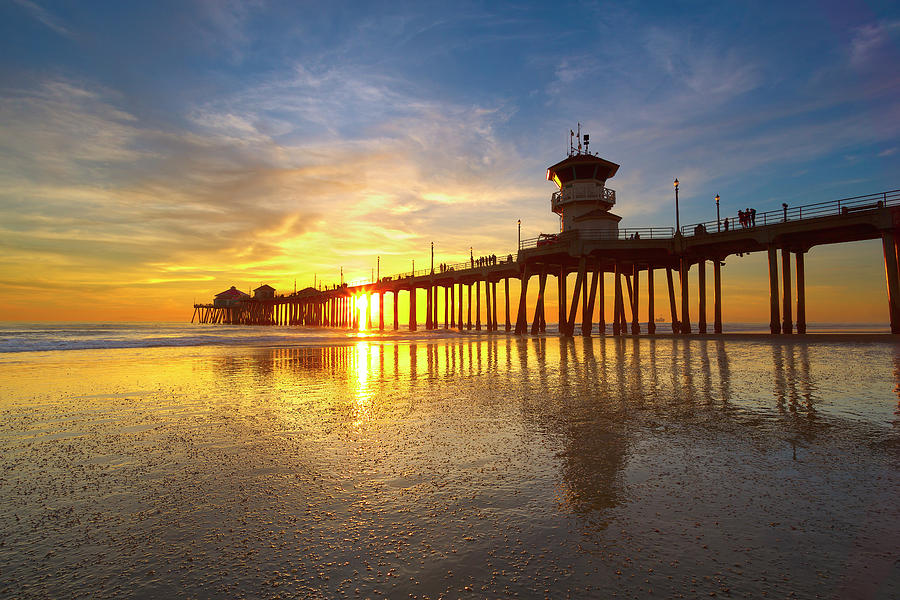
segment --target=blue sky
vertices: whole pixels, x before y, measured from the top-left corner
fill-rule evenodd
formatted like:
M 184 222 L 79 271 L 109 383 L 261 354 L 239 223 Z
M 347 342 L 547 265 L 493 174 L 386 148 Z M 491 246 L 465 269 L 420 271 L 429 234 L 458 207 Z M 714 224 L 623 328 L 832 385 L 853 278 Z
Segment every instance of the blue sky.
M 408 269 L 411 259 L 425 263 L 432 240 L 440 261 L 456 261 L 469 253 L 512 252 L 519 218 L 526 236 L 559 229 L 548 203 L 553 186 L 544 179 L 545 168 L 565 156 L 569 131 L 579 120 L 599 155 L 622 165 L 611 186 L 625 226 L 673 225 L 672 178 L 681 180 L 681 223 L 715 218 L 714 195 L 721 194 L 723 215 L 751 206 L 759 210 L 900 188 L 900 7 L 894 2 L 699 3 L 544 3 L 62 2 L 7 0 L 0 5 L 0 248 L 0 280 L 10 290 L 87 306 L 100 296 L 123 314 L 174 316 L 186 302 L 235 283 L 244 287 L 267 281 L 281 288 L 319 276 L 336 281 L 340 265 L 350 279 L 368 277 L 378 255 L 386 273 Z M 854 273 L 873 289 L 883 290 L 878 261 Z

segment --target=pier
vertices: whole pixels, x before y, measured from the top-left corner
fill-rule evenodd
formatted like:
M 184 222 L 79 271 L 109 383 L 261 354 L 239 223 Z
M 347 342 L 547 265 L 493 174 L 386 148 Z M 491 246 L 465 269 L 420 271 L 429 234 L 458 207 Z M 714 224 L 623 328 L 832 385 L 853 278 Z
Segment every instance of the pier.
M 445 265 L 349 284 L 332 285 L 330 289 L 308 288 L 278 297 L 268 285 L 257 289 L 252 296 L 231 288 L 210 304 L 195 304 L 192 322 L 228 324 L 360 328 L 359 297 L 370 307 L 372 296 L 377 296 L 377 324 L 365 323 L 370 329 L 400 329 L 400 296 L 408 297 L 408 330 L 418 330 L 417 297 L 423 289 L 426 308 L 425 329 L 446 328 L 538 334 L 546 330 L 544 295 L 550 276 L 557 286 L 559 334 L 565 336 L 603 334 L 610 323 L 613 335 L 656 334 L 654 272 L 664 270 L 671 327 L 674 334 L 723 334 L 722 293 L 722 267 L 726 257 L 764 251 L 768 258 L 770 333 L 777 334 L 806 333 L 806 301 L 804 255 L 815 246 L 878 239 L 882 241 L 891 332 L 900 334 L 900 189 L 754 214 L 753 222 L 740 224 L 734 217 L 676 227 L 618 228 L 620 217 L 610 212 L 616 201 L 616 192 L 605 186 L 619 166 L 587 152 L 587 135 L 584 149 L 571 149 L 568 158 L 548 168 L 547 178 L 560 187 L 551 197 L 551 209 L 561 217 L 561 232 L 519 241 L 517 252 Z M 613 311 L 607 315 L 603 300 L 608 285 L 613 288 Z M 511 305 L 510 281 L 518 281 L 518 300 Z M 707 294 L 707 276 L 712 270 L 712 312 Z M 529 288 L 537 285 L 536 300 L 529 305 Z M 566 281 L 575 273 L 574 286 L 570 293 Z M 497 287 L 503 286 L 503 307 L 498 300 Z M 797 270 L 792 286 L 791 268 Z

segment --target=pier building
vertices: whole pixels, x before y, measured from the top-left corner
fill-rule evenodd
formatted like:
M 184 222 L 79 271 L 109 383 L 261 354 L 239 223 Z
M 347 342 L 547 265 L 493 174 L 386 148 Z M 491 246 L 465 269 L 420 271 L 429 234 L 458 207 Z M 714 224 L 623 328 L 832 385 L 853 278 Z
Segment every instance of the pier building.
M 663 294 L 674 334 L 723 333 L 722 294 L 722 267 L 726 258 L 765 251 L 768 268 L 770 332 L 774 334 L 806 333 L 805 254 L 814 246 L 881 239 L 886 277 L 887 307 L 892 333 L 900 333 L 900 189 L 780 209 L 756 214 L 753 223 L 737 223 L 733 217 L 678 227 L 622 228 L 621 217 L 611 212 L 616 203 L 616 192 L 606 186 L 620 166 L 589 152 L 589 137 L 579 135 L 578 146 L 571 143 L 567 158 L 547 168 L 547 178 L 559 188 L 550 196 L 550 209 L 560 217 L 560 232 L 520 240 L 517 250 L 486 261 L 469 261 L 394 275 L 350 285 L 343 283 L 327 289 L 308 288 L 289 294 L 250 297 L 233 288 L 216 296 L 214 304 L 195 304 L 192 322 L 357 328 L 361 323 L 356 299 L 377 296 L 378 330 L 400 327 L 400 295 L 408 296 L 408 328 L 417 330 L 417 291 L 425 290 L 425 328 L 498 331 L 502 317 L 504 331 L 536 334 L 546 330 L 544 296 L 549 277 L 556 279 L 559 332 L 563 336 L 604 334 L 609 324 L 614 335 L 656 334 L 656 307 L 655 272 L 664 271 L 666 286 Z M 603 297 L 611 284 L 613 300 L 611 314 L 606 313 Z M 518 281 L 518 301 L 511 304 L 510 281 Z M 707 294 L 710 265 L 712 273 L 711 315 Z M 504 288 L 502 313 L 497 294 L 498 284 Z M 529 290 L 538 287 L 533 304 L 528 306 Z M 575 274 L 573 290 L 566 289 L 570 274 Z M 392 308 L 385 312 L 386 295 Z

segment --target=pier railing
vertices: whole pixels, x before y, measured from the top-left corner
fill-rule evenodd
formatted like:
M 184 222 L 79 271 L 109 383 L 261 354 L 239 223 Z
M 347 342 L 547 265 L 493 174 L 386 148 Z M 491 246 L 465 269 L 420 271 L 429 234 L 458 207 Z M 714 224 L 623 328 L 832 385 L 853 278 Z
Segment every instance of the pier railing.
M 742 226 L 737 215 L 724 217 L 719 221 L 714 220 L 686 225 L 681 228 L 682 235 L 710 234 L 755 226 L 759 226 L 831 216 L 848 215 L 856 212 L 900 204 L 900 190 L 892 190 L 883 192 L 793 207 L 783 204 L 781 209 L 755 213 L 755 222 Z
M 647 227 L 645 228 L 621 228 L 616 231 L 596 229 L 590 229 L 578 230 L 556 234 L 543 234 L 534 238 L 522 239 L 519 245 L 519 250 L 553 246 L 562 243 L 566 243 L 574 239 L 578 239 L 594 241 L 615 240 L 627 241 L 632 240 L 669 238 L 674 237 L 674 227 Z
M 755 226 L 775 225 L 779 223 L 831 216 L 848 215 L 861 211 L 900 205 L 900 189 L 793 207 L 788 205 L 779 209 L 756 213 Z M 554 246 L 567 243 L 575 239 L 594 241 L 616 240 L 629 241 L 664 239 L 672 239 L 676 230 L 672 227 L 645 227 L 641 228 L 621 228 L 616 231 L 604 230 L 581 230 L 550 234 L 521 240 L 518 249 L 524 250 Z M 472 270 L 515 262 L 517 258 L 513 253 L 482 256 L 483 262 L 474 256 L 468 260 L 454 263 L 445 263 L 422 269 L 408 271 L 381 277 L 383 282 Z M 712 234 L 743 228 L 736 216 L 727 216 L 718 221 L 714 220 L 681 226 L 682 235 Z M 376 283 L 368 278 L 355 280 L 344 285 L 351 287 L 370 285 Z M 724 227 L 728 220 L 728 230 Z M 613 194 L 613 190 L 605 190 Z

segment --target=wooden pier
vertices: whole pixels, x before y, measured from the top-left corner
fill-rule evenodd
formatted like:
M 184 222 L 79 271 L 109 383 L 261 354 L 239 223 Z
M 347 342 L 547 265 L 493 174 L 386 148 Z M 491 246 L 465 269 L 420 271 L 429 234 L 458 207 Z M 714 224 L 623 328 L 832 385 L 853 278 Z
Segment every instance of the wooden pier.
M 818 245 L 882 239 L 886 277 L 888 312 L 892 333 L 900 333 L 900 189 L 882 193 L 758 214 L 756 227 L 723 227 L 724 221 L 684 226 L 677 236 L 672 228 L 622 229 L 613 236 L 602 230 L 579 230 L 558 234 L 556 238 L 523 240 L 515 257 L 500 257 L 495 264 L 480 266 L 472 262 L 448 265 L 444 271 L 432 273 L 430 269 L 324 290 L 308 289 L 267 299 L 250 298 L 236 306 L 217 307 L 212 304 L 194 304 L 193 322 L 230 324 L 359 328 L 356 298 L 377 295 L 377 330 L 400 329 L 399 299 L 401 294 L 409 297 L 408 329 L 417 330 L 416 290 L 425 290 L 426 305 L 425 329 L 446 328 L 538 334 L 547 327 L 543 299 L 549 276 L 555 278 L 560 301 L 558 318 L 560 335 L 604 333 L 609 322 L 615 335 L 656 333 L 654 270 L 665 269 L 670 319 L 674 333 L 722 333 L 721 265 L 726 257 L 764 251 L 768 255 L 770 331 L 774 333 L 806 333 L 805 252 Z M 602 300 L 607 284 L 614 289 L 613 313 L 606 316 Z M 706 279 L 711 264 L 713 281 L 712 313 L 706 295 Z M 514 279 L 519 281 L 519 302 L 510 307 L 510 283 Z M 538 285 L 537 302 L 528 307 L 527 294 L 530 285 Z M 569 294 L 566 278 L 575 272 L 574 288 Z M 497 285 L 504 286 L 503 302 L 498 302 Z M 796 268 L 796 287 L 792 286 L 791 268 Z M 691 270 L 697 273 L 692 293 Z M 641 312 L 649 316 L 645 322 L 638 320 Z M 575 323 L 580 304 L 582 320 Z M 676 295 L 675 277 L 680 283 Z
M 425 290 L 425 329 L 446 328 L 538 334 L 546 330 L 544 295 L 549 276 L 557 280 L 559 334 L 564 336 L 604 334 L 609 322 L 614 335 L 656 334 L 654 271 L 665 270 L 670 320 L 674 334 L 723 333 L 721 268 L 726 257 L 764 251 L 768 255 L 770 333 L 806 333 L 805 253 L 815 246 L 878 239 L 882 240 L 886 278 L 888 311 L 892 334 L 900 332 L 900 189 L 886 192 L 754 214 L 754 224 L 740 225 L 732 218 L 671 228 L 620 229 L 618 216 L 609 211 L 616 201 L 615 192 L 605 187 L 606 180 L 614 175 L 619 166 L 590 154 L 578 151 L 548 170 L 548 177 L 561 187 L 551 198 L 551 208 L 561 216 L 563 232 L 520 241 L 516 254 L 447 265 L 355 284 L 322 289 L 308 288 L 288 295 L 250 296 L 232 289 L 228 301 L 195 305 L 192 322 L 229 324 L 360 328 L 357 299 L 362 296 L 370 307 L 372 295 L 377 295 L 378 330 L 400 329 L 400 295 L 408 295 L 408 329 L 417 330 L 417 290 Z M 613 286 L 613 311 L 607 316 L 603 300 L 607 284 Z M 707 275 L 711 264 L 713 281 L 712 315 L 708 315 Z M 518 280 L 518 303 L 510 306 L 510 280 Z M 528 289 L 537 284 L 536 302 L 528 306 Z M 390 295 L 392 323 L 386 320 L 385 295 Z M 501 283 L 504 290 L 502 311 L 498 301 L 497 288 Z M 576 277 L 570 294 L 566 281 L 573 272 Z M 792 288 L 791 263 L 796 270 L 796 288 Z M 690 271 L 697 273 L 693 294 Z M 644 324 L 639 317 L 642 312 L 648 316 Z M 581 323 L 575 321 L 581 307 Z M 675 276 L 679 282 L 676 296 Z

